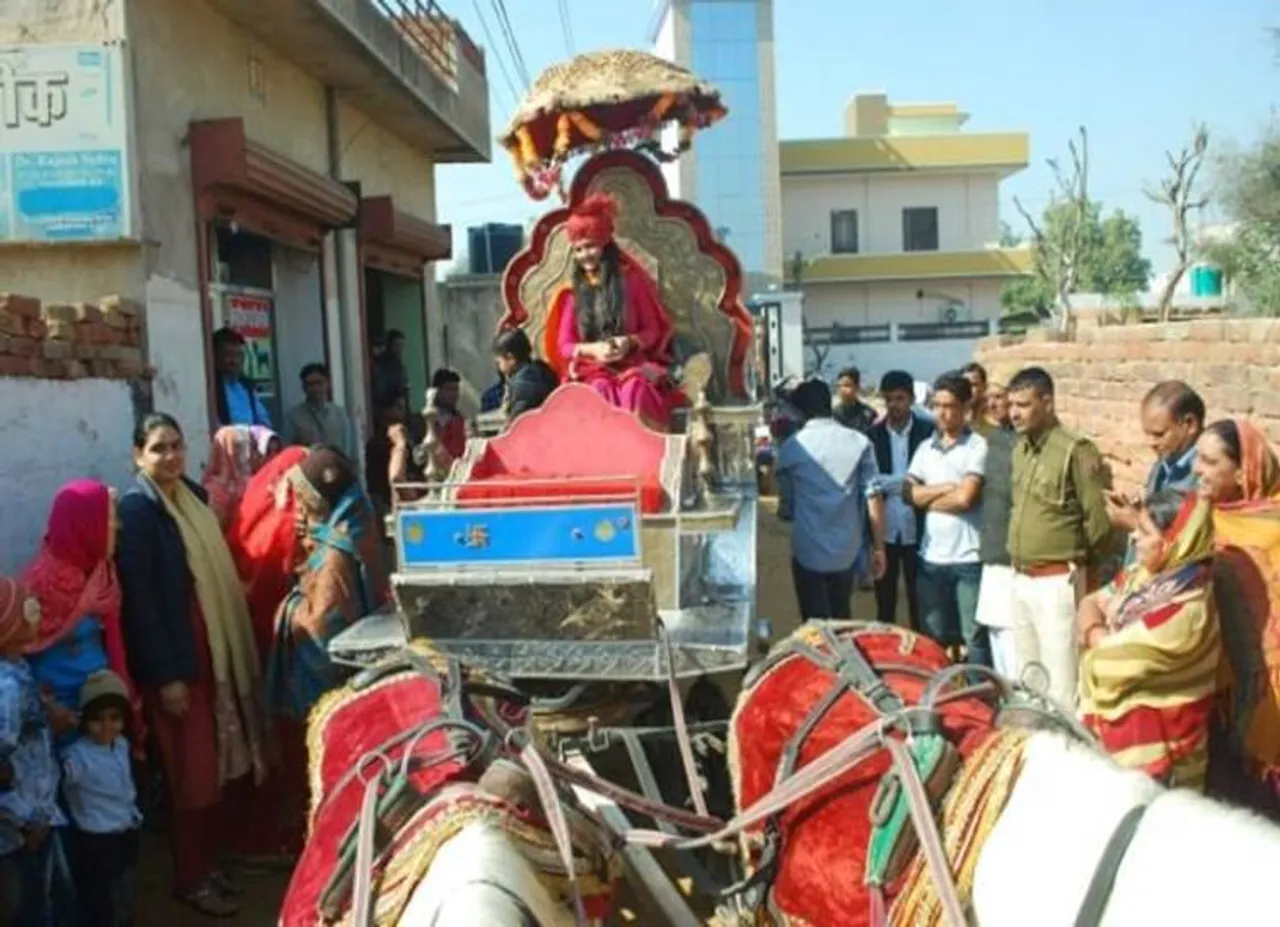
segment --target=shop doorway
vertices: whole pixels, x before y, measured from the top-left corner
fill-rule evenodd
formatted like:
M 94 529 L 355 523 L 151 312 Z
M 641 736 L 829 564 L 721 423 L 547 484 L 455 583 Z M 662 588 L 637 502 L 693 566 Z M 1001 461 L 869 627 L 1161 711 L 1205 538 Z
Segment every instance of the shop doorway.
M 245 375 L 253 381 L 276 429 L 283 425 L 285 411 L 303 400 L 303 391 L 297 374 L 305 364 L 315 361 L 328 362 L 328 335 L 325 324 L 320 254 L 292 247 L 237 227 L 234 223 L 216 223 L 211 237 L 214 251 L 211 291 L 216 327 L 231 326 L 246 339 Z
M 368 344 L 380 344 L 387 331 L 397 330 L 405 336 L 403 356 L 409 387 L 409 403 L 411 411 L 421 411 L 429 378 L 423 283 L 422 277 L 412 277 L 367 267 L 364 279 Z

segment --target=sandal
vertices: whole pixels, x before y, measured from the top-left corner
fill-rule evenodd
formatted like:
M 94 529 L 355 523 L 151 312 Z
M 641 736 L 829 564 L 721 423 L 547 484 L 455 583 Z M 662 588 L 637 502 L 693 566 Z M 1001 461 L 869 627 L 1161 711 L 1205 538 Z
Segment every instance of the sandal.
M 219 892 L 210 881 L 199 888 L 178 896 L 178 900 L 190 907 L 198 913 L 206 917 L 224 919 L 236 916 L 239 912 L 240 908 L 238 903 Z

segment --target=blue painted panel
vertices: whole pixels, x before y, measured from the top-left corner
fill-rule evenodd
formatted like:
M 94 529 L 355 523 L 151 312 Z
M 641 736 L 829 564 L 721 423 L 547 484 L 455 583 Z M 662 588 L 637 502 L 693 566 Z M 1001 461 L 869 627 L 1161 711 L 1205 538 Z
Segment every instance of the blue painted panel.
M 453 566 L 562 562 L 567 563 L 625 563 L 638 561 L 640 554 L 639 528 L 636 505 L 623 503 L 593 505 L 405 511 L 398 513 L 396 526 L 402 569 Z

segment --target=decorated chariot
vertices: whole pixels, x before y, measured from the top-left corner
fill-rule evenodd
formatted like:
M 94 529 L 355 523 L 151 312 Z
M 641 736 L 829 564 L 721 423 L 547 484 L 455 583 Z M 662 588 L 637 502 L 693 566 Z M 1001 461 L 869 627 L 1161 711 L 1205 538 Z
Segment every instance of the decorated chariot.
M 621 773 L 654 806 L 689 802 L 705 816 L 708 784 L 726 814 L 732 801 L 722 759 L 724 730 L 742 674 L 767 641 L 769 628 L 756 614 L 756 428 L 762 417 L 756 398 L 755 342 L 738 260 L 716 237 L 700 209 L 671 197 L 660 166 L 686 149 L 694 132 L 725 115 L 717 92 L 683 69 L 639 52 L 587 54 L 540 77 L 504 140 L 527 192 L 539 199 L 560 188 L 562 204 L 546 212 L 502 276 L 503 329 L 523 328 L 538 358 L 553 368 L 563 383 L 540 406 L 512 421 L 496 421 L 454 461 L 444 451 L 430 403 L 421 455 L 426 481 L 397 485 L 387 522 L 395 553 L 395 612 L 370 616 L 333 641 L 333 658 L 367 672 L 413 643 L 435 661 L 510 681 L 529 701 L 530 725 L 562 761 L 586 774 L 610 756 L 627 758 Z M 641 279 L 660 318 L 661 423 L 625 407 L 578 375 L 561 337 L 575 263 L 575 220 L 607 201 L 609 233 L 626 267 Z M 628 866 L 665 921 L 694 923 L 686 905 L 646 852 L 633 851 Z M 619 830 L 633 824 L 611 800 L 597 796 L 587 802 Z M 574 154 L 587 154 L 567 190 L 561 189 L 561 170 Z M 321 772 L 312 789 L 330 793 L 334 787 Z M 696 859 L 683 862 L 709 884 Z M 674 144 L 662 147 L 663 128 L 674 133 Z M 677 745 L 676 728 L 693 732 Z

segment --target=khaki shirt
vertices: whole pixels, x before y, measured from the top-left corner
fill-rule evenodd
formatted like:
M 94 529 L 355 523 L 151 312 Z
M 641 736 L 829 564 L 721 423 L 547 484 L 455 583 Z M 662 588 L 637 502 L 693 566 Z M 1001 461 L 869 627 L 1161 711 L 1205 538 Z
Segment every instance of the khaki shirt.
M 1014 567 L 1051 563 L 1086 563 L 1109 538 L 1112 528 L 1107 514 L 1103 492 L 1103 469 L 1100 454 L 1092 443 L 1069 432 L 1056 423 L 1034 441 L 1025 435 L 1019 437 L 1013 450 L 1012 469 L 1012 506 L 1008 544 L 1009 553 Z

